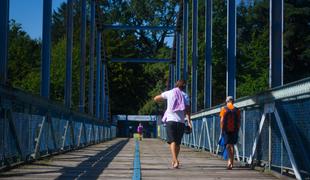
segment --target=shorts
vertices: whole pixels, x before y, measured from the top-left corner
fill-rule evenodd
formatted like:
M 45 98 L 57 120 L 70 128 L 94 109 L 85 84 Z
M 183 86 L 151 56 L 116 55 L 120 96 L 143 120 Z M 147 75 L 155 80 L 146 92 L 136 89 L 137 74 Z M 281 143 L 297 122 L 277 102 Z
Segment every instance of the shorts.
M 173 142 L 174 142 L 178 145 L 182 144 L 181 143 L 182 137 L 183 137 L 185 124 L 181 122 L 178 122 L 168 121 L 166 124 L 167 139 L 167 143 L 170 144 Z
M 238 141 L 238 132 L 225 132 L 223 133 L 224 139 L 224 143 L 225 145 L 230 144 L 236 144 Z

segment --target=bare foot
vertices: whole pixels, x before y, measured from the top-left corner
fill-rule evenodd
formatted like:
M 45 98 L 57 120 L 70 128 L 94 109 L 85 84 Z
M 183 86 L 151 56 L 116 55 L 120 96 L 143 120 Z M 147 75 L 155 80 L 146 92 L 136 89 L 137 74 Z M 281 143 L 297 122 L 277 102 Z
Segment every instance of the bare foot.
M 179 169 L 179 162 L 175 162 L 173 165 L 173 168 L 177 169 L 178 167 Z

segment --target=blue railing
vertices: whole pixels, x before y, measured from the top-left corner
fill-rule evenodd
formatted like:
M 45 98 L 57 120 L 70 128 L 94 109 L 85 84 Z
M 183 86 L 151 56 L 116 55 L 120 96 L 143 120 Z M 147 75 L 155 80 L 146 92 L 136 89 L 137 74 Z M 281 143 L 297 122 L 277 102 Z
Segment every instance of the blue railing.
M 94 117 L 81 113 L 75 112 L 66 108 L 63 104 L 50 101 L 45 98 L 33 95 L 11 88 L 0 85 L 0 169 L 9 167 L 45 156 L 60 153 L 64 151 L 72 150 L 93 144 L 109 140 L 116 137 L 116 127 L 110 125 L 105 121 L 100 121 Z
M 257 96 L 246 97 L 236 100 L 235 104 L 241 111 L 241 128 L 239 134 L 239 140 L 235 147 L 236 153 L 236 159 L 250 165 L 264 165 L 267 169 L 277 171 L 281 173 L 293 173 L 297 179 L 302 179 L 310 176 L 309 156 L 307 152 L 310 152 L 310 123 L 309 119 L 310 115 L 310 77 L 303 80 L 296 82 L 255 95 Z M 218 142 L 220 135 L 219 113 L 223 104 L 197 113 L 192 115 L 193 125 L 193 133 L 189 135 L 184 135 L 182 142 L 185 145 L 194 148 L 209 151 L 215 154 L 220 154 L 219 150 Z M 166 133 L 164 125 L 160 125 L 160 138 L 166 139 Z

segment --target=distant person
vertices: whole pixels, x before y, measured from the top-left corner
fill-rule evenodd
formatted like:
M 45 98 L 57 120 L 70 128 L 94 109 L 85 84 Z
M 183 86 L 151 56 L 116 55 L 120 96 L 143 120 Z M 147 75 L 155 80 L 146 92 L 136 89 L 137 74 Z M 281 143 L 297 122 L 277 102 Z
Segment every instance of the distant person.
M 228 96 L 226 99 L 226 106 L 221 108 L 220 115 L 221 121 L 220 119 L 220 124 L 222 131 L 222 137 L 225 145 L 228 152 L 228 158 L 227 169 L 230 170 L 233 168 L 234 158 L 234 145 L 237 143 L 238 139 L 238 133 L 240 126 L 240 110 L 232 105 L 234 104 L 234 100 L 232 96 Z
M 178 157 L 180 150 L 180 146 L 184 131 L 185 124 L 184 123 L 184 119 L 185 113 L 188 120 L 188 124 L 191 129 L 192 125 L 190 117 L 190 103 L 188 95 L 183 91 L 186 87 L 186 84 L 184 80 L 178 80 L 175 88 L 164 92 L 154 97 L 154 101 L 157 102 L 167 100 L 167 109 L 163 118 L 166 124 L 167 138 L 167 143 L 169 144 L 172 156 L 172 168 L 179 168 L 179 162 Z
M 139 140 L 141 141 L 142 140 L 143 128 L 142 123 L 139 123 L 139 126 L 137 128 L 137 132 L 139 135 Z

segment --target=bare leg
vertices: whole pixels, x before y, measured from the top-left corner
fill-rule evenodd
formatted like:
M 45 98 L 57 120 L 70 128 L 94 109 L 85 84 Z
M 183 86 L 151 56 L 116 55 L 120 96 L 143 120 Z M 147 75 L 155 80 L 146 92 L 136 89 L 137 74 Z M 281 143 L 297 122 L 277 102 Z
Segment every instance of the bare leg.
M 233 167 L 234 161 L 234 145 L 231 145 L 231 152 L 230 156 L 231 162 L 231 167 Z
M 170 148 L 172 156 L 172 162 L 174 167 L 176 166 L 174 165 L 178 162 L 177 159 L 177 155 L 176 144 L 177 143 L 173 142 L 170 144 Z
M 180 151 L 180 145 L 176 145 L 176 157 L 177 159 Z
M 226 149 L 227 147 L 229 157 L 227 166 L 229 170 L 230 169 L 231 169 L 233 165 L 234 155 L 234 149 L 232 148 L 234 148 L 232 144 L 227 144 Z
M 178 156 L 180 151 L 180 145 L 176 145 L 176 156 L 178 164 L 179 164 Z

